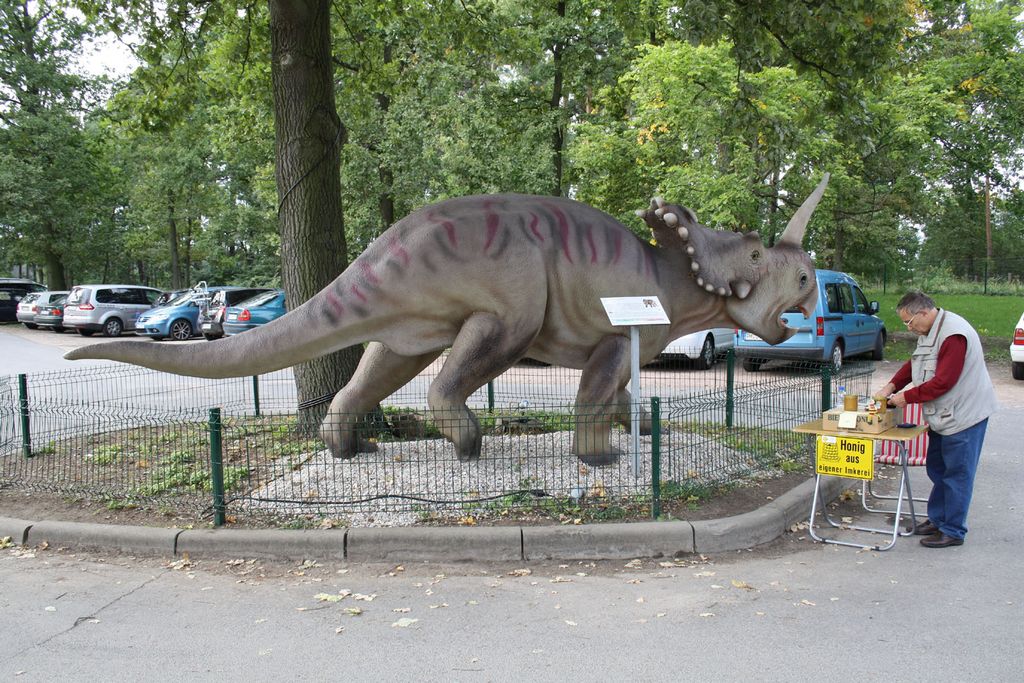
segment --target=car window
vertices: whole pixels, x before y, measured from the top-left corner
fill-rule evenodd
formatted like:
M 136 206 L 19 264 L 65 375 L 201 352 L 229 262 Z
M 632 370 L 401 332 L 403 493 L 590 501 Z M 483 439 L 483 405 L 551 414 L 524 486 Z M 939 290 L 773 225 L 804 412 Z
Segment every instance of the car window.
M 161 295 L 161 292 L 154 290 L 141 290 L 144 294 L 145 299 L 145 303 L 149 305 L 154 305 L 158 299 Z
M 192 292 L 186 292 L 171 299 L 163 305 L 169 307 L 176 306 L 180 306 L 188 304 L 192 298 Z
M 857 312 L 867 314 L 869 309 L 867 300 L 861 289 L 858 287 L 854 286 L 853 291 L 855 302 Z
M 117 303 L 117 297 L 114 290 L 108 289 L 100 289 L 96 291 L 94 299 L 96 303 Z
M 854 313 L 854 305 L 853 296 L 849 285 L 845 284 L 839 284 L 838 288 L 840 311 L 843 313 Z
M 26 294 L 22 300 L 22 303 L 30 303 L 39 300 L 41 294 L 34 292 Z
M 84 288 L 76 288 L 69 294 L 67 302 L 70 305 L 77 305 L 88 299 L 89 290 Z
M 58 306 L 63 304 L 67 301 L 69 294 L 61 294 L 51 299 L 49 303 L 54 306 Z
M 841 308 L 839 300 L 838 285 L 834 283 L 826 284 L 826 304 L 830 313 L 837 313 L 841 312 Z
M 278 292 L 272 290 L 257 295 L 241 302 L 237 305 L 242 306 L 251 307 L 264 305 L 271 302 L 278 296 Z

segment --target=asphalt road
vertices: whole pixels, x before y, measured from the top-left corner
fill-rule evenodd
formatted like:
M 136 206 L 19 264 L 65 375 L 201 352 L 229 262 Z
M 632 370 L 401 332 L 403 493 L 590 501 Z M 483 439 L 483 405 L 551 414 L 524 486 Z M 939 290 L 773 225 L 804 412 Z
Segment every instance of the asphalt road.
M 6 680 L 333 680 L 562 681 L 583 678 L 598 680 L 807 680 L 829 676 L 871 681 L 1017 681 L 1024 648 L 1024 589 L 1020 580 L 1022 456 L 1018 441 L 1022 402 L 1013 395 L 991 421 L 965 546 L 940 550 L 924 549 L 912 538 L 902 538 L 890 552 L 877 552 L 813 543 L 799 530 L 768 547 L 711 557 L 661 561 L 386 567 L 350 564 L 284 565 L 246 561 L 245 557 L 195 561 L 75 554 L 57 549 L 0 549 L 0 675 Z M 914 470 L 920 492 L 923 472 Z

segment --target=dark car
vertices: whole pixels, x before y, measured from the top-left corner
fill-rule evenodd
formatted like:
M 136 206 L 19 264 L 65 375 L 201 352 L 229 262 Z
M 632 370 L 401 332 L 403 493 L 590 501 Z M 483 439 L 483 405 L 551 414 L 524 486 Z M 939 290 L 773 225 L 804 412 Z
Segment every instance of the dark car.
M 62 333 L 66 330 L 63 326 L 63 308 L 69 293 L 65 292 L 63 294 L 49 299 L 47 303 L 38 306 L 38 310 L 34 317 L 34 323 L 38 328 L 49 329 L 58 333 Z
M 31 280 L 19 278 L 0 278 L 0 321 L 16 321 L 18 305 L 28 293 L 47 291 L 45 286 Z
M 223 319 L 226 309 L 253 297 L 273 290 L 269 288 L 238 288 L 219 291 L 213 295 L 207 308 L 200 316 L 199 321 L 203 336 L 208 340 L 215 340 L 224 336 Z

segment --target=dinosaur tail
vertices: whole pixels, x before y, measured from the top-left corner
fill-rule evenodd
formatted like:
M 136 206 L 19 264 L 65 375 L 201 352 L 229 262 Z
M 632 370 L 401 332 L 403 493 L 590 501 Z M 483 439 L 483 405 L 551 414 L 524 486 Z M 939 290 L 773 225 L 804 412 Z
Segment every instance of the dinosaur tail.
M 187 344 L 156 343 L 145 341 L 118 341 L 89 345 L 68 352 L 64 357 L 69 360 L 102 359 L 117 361 L 181 375 L 209 378 L 223 378 L 263 374 L 304 362 L 364 340 L 345 333 L 345 329 L 325 325 L 322 315 L 317 315 L 320 296 L 314 298 L 282 317 L 258 328 L 212 342 Z

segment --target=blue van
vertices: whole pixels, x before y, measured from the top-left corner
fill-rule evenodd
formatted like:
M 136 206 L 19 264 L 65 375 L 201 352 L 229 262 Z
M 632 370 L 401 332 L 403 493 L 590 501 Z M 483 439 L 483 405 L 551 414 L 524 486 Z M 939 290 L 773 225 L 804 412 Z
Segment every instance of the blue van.
M 806 318 L 796 309 L 787 310 L 783 315 L 787 325 L 797 330 L 795 336 L 773 347 L 754 334 L 741 330 L 737 331 L 734 345 L 736 354 L 741 357 L 744 370 L 755 372 L 767 361 L 777 359 L 816 360 L 830 363 L 834 371 L 838 371 L 847 357 L 868 354 L 874 360 L 882 360 L 887 334 L 883 321 L 876 315 L 879 309 L 878 301 L 868 302 L 855 279 L 843 272 L 817 269 L 818 301 L 812 318 Z

